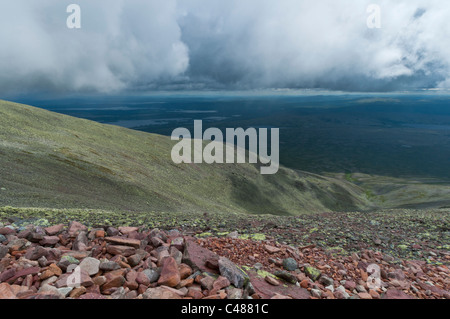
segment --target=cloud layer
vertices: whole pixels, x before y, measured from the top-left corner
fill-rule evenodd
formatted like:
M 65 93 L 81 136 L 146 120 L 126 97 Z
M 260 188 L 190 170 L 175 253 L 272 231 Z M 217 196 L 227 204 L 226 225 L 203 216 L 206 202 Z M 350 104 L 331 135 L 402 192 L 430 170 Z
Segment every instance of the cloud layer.
M 266 88 L 318 88 L 356 91 L 393 90 L 437 87 L 450 88 L 450 4 L 442 1 L 400 0 L 361 1 L 351 0 L 163 0 L 83 0 L 73 1 L 39 0 L 20 0 L 0 2 L 0 93 L 11 94 L 94 92 L 109 93 L 163 89 L 243 89 Z M 66 7 L 72 3 L 80 4 L 82 11 L 82 30 L 71 30 L 66 27 Z M 369 15 L 365 10 L 372 1 L 381 6 L 381 29 L 369 29 L 365 23 Z

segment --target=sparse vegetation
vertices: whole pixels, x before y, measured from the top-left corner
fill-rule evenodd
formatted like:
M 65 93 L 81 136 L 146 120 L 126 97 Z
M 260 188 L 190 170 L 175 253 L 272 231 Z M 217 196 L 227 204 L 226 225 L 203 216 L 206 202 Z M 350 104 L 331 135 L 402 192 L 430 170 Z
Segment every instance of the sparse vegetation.
M 283 168 L 274 176 L 261 176 L 257 166 L 248 164 L 240 165 L 198 165 L 194 164 L 174 165 L 169 154 L 174 143 L 168 137 L 146 133 L 58 114 L 29 106 L 0 101 L 0 188 L 0 204 L 18 207 L 37 207 L 91 209 L 103 209 L 113 211 L 206 212 L 294 215 L 335 210 L 365 210 L 371 207 L 362 190 L 353 184 L 330 177 L 325 177 Z

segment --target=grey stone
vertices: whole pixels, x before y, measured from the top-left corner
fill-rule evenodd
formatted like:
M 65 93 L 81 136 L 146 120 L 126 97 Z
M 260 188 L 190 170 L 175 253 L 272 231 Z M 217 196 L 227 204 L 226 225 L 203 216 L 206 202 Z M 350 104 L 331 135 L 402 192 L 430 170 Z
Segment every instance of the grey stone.
M 143 272 L 148 278 L 151 284 L 152 283 L 157 282 L 160 276 L 160 274 L 157 270 L 153 269 L 147 269 L 143 271 Z
M 320 283 L 324 286 L 329 286 L 334 284 L 334 280 L 328 277 L 323 275 L 323 276 L 320 277 L 319 282 Z
M 318 289 L 311 289 L 311 294 L 312 296 L 317 298 L 321 298 L 322 294 L 320 290 Z
M 6 256 L 6 255 L 9 251 L 8 247 L 4 246 L 0 246 L 0 259 L 1 259 Z
M 88 242 L 87 233 L 86 231 L 80 231 L 75 240 L 73 244 L 72 250 L 83 251 L 87 250 L 87 246 Z
M 90 257 L 85 257 L 79 265 L 81 269 L 82 270 L 86 271 L 90 276 L 92 276 L 98 273 L 100 269 L 99 266 L 100 266 L 100 262 L 98 259 Z
M 111 298 L 114 299 L 118 300 L 119 299 L 125 299 L 126 294 L 127 292 L 124 287 L 119 287 L 112 295 L 111 293 Z
M 223 257 L 219 257 L 219 270 L 221 275 L 229 280 L 231 284 L 232 284 L 237 288 L 243 288 L 249 280 L 248 276 L 244 271 L 239 268 L 232 262 L 227 258 Z
M 239 236 L 238 232 L 236 231 L 232 231 L 234 232 L 230 232 L 227 236 L 229 238 L 237 239 Z
M 243 291 L 242 289 L 234 288 L 230 288 L 226 290 L 227 294 L 227 298 L 230 299 L 242 299 L 243 295 Z
M 291 258 L 287 258 L 283 260 L 283 268 L 288 271 L 293 271 L 297 269 L 298 267 L 298 265 L 295 259 Z
M 296 284 L 298 281 L 296 276 L 286 271 L 277 271 L 273 274 L 276 276 L 284 280 L 289 283 L 294 284 Z
M 253 267 L 258 270 L 261 270 L 263 267 L 264 266 L 260 263 L 255 263 Z
M 65 297 L 59 292 L 58 288 L 55 287 L 48 284 L 46 284 L 41 286 L 38 292 L 41 293 L 50 293 L 54 295 L 59 296 L 60 299 L 62 299 Z
M 42 257 L 48 255 L 48 250 L 40 246 L 36 246 L 34 247 L 30 247 L 27 251 L 25 255 L 25 258 L 31 260 L 37 260 Z
M 119 231 L 119 230 L 113 227 L 108 227 L 106 231 L 107 235 L 111 237 L 118 236 L 120 232 Z
M 121 268 L 119 264 L 113 261 L 103 261 L 99 264 L 99 268 L 104 271 L 111 271 L 116 270 Z
M 64 287 L 62 288 L 58 288 L 57 290 L 60 295 L 65 298 L 65 296 L 66 298 L 73 289 L 73 287 Z
M 333 285 L 328 285 L 330 286 L 326 286 L 325 289 L 330 290 L 328 291 L 334 292 L 334 288 Z
M 365 286 L 359 285 L 357 285 L 355 289 L 356 289 L 357 292 L 362 293 L 367 293 L 367 290 L 363 287 Z

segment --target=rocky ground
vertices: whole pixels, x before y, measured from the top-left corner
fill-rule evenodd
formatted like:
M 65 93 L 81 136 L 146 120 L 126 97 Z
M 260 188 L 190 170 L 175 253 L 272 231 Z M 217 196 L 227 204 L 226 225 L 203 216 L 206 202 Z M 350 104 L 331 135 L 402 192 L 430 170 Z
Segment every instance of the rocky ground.
M 412 243 L 392 243 L 387 234 L 394 229 L 395 223 L 379 237 L 372 238 L 377 249 L 366 247 L 325 248 L 318 241 L 287 242 L 288 237 L 319 234 L 324 229 L 306 228 L 307 222 L 295 226 L 285 223 L 281 225 L 269 220 L 254 219 L 252 229 L 262 232 L 242 234 L 214 228 L 207 231 L 184 226 L 165 225 L 159 229 L 149 227 L 85 225 L 75 221 L 58 224 L 41 219 L 4 218 L 0 226 L 0 299 L 59 299 L 63 298 L 86 299 L 270 299 L 400 299 L 411 298 L 450 299 L 450 254 L 445 244 L 447 221 L 436 226 L 442 233 L 433 241 L 433 232 L 426 239 L 419 237 Z M 372 216 L 372 228 L 382 228 L 382 221 Z M 357 222 L 346 225 L 351 228 L 347 234 L 354 234 Z M 334 216 L 330 216 L 326 223 L 332 223 Z M 280 232 L 286 236 L 285 240 L 280 240 Z M 387 249 L 399 254 L 387 254 Z M 418 221 L 418 229 L 424 225 Z M 342 218 L 343 226 L 348 219 Z

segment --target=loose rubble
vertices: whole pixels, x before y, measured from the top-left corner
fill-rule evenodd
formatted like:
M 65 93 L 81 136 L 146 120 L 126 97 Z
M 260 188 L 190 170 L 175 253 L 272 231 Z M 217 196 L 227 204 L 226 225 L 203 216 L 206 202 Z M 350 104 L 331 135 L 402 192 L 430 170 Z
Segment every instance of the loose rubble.
M 412 298 L 435 299 L 450 299 L 450 269 L 445 265 L 431 265 L 423 261 L 401 260 L 376 251 L 366 250 L 346 256 L 333 254 L 315 246 L 294 247 L 271 240 L 239 239 L 236 235 L 225 238 L 195 238 L 182 233 L 176 229 L 168 231 L 138 227 L 120 227 L 102 226 L 91 228 L 73 220 L 68 225 L 60 224 L 44 228 L 30 224 L 26 226 L 1 225 L 0 231 L 0 299 L 401 299 Z

